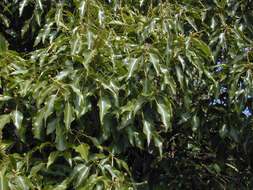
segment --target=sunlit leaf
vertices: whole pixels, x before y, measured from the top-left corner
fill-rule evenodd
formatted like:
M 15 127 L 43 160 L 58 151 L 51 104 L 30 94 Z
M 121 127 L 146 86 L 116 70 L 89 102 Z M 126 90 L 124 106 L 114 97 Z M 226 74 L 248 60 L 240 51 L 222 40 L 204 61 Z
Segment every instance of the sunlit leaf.
M 163 98 L 159 97 L 157 97 L 156 100 L 157 106 L 157 110 L 161 117 L 161 119 L 165 127 L 166 131 L 169 129 L 171 129 L 171 122 L 170 120 L 172 116 L 172 110 L 170 102 L 165 102 Z
M 149 146 L 151 141 L 152 135 L 152 126 L 150 122 L 146 120 L 143 120 L 143 133 L 146 135 L 147 139 L 148 146 Z
M 28 0 L 22 0 L 19 5 L 19 16 L 21 16 L 25 7 L 28 5 Z
M 0 178 L 0 190 L 9 190 L 8 183 L 8 181 L 6 177 L 1 173 Z
M 154 68 L 155 68 L 156 73 L 159 77 L 160 74 L 159 61 L 159 60 L 157 55 L 153 54 L 150 53 L 149 56 L 150 54 L 150 58 Z
M 0 101 L 7 101 L 12 99 L 12 97 L 8 96 L 0 95 Z
M 128 67 L 128 69 L 127 80 L 131 78 L 133 74 L 133 73 L 137 68 L 138 64 L 137 60 L 139 60 L 135 58 L 130 58 L 128 63 L 127 61 Z
M 99 111 L 100 121 L 102 125 L 104 121 L 103 122 L 104 117 L 108 112 L 111 107 L 111 103 L 108 97 L 107 96 L 103 96 L 103 94 L 100 98 L 98 103 Z

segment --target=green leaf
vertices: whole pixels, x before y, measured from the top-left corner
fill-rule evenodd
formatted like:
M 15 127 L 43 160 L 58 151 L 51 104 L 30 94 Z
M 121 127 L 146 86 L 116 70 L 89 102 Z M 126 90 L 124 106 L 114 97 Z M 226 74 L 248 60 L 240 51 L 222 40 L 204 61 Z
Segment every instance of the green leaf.
M 35 9 L 34 14 L 36 21 L 39 26 L 41 26 L 41 11 L 40 13 L 39 9 Z
M 122 129 L 132 124 L 133 124 L 134 116 L 132 112 L 128 111 L 126 112 L 123 113 L 125 114 L 122 114 L 121 122 L 120 129 Z
M 0 174 L 1 174 L 0 177 L 0 190 L 9 190 L 8 182 L 6 177 L 1 173 Z
M 57 26 L 59 26 L 60 22 L 61 22 L 62 14 L 62 8 L 58 8 L 56 13 L 55 18 Z
M 64 131 L 62 127 L 60 126 L 62 125 L 57 125 L 56 128 L 56 138 L 55 140 L 56 144 L 56 148 L 60 151 L 65 151 L 63 150 L 67 149 L 66 136 Z
M 104 139 L 106 140 L 110 137 L 111 133 L 111 129 L 113 125 L 112 118 L 108 115 L 107 114 L 104 118 L 103 122 L 104 120 L 104 122 L 102 126 L 103 136 Z
M 194 20 L 189 17 L 186 17 L 186 19 L 191 26 L 193 27 L 196 32 L 198 32 L 198 30 L 194 21 Z
M 146 97 L 142 96 L 137 97 L 139 98 L 134 102 L 133 114 L 136 115 L 137 112 L 142 108 L 143 104 L 147 101 Z
M 0 115 L 0 132 L 4 127 L 4 126 L 10 122 L 10 120 L 11 116 L 8 114 L 3 114 L 5 115 Z
M 20 2 L 19 7 L 19 16 L 21 17 L 22 14 L 24 9 L 28 4 L 28 0 L 24 0 Z
M 30 178 L 37 175 L 38 172 L 42 170 L 45 166 L 47 164 L 43 163 L 40 163 L 32 167 L 29 175 L 28 178 Z
M 59 125 L 59 118 L 55 118 L 55 119 L 48 123 L 47 128 L 46 134 L 48 135 L 52 133 L 56 128 L 57 125 Z
M 37 108 L 41 107 L 40 106 L 44 101 L 46 97 L 47 97 L 57 90 L 57 87 L 55 85 L 51 85 L 47 88 L 43 88 L 42 90 L 39 88 L 36 90 L 40 90 L 38 96 L 36 104 Z
M 33 118 L 33 131 L 34 137 L 38 139 L 42 139 L 43 124 L 43 120 L 45 113 L 45 107 L 41 109 L 37 112 L 37 113 Z
M 139 60 L 135 58 L 131 58 L 127 60 L 128 64 L 127 62 L 128 68 L 127 80 L 129 80 L 132 76 L 134 71 L 137 69 L 138 63 L 137 61 Z
M 8 43 L 4 36 L 3 37 L 2 33 L 0 33 L 0 53 L 6 51 L 8 46 Z M 0 101 L 2 101 L 1 98 L 2 95 L 0 95 Z
M 86 5 L 86 1 L 84 0 L 82 1 L 81 2 L 78 9 L 79 9 L 80 17 L 82 19 L 84 17 Z
M 78 175 L 76 181 L 74 185 L 76 186 L 74 187 L 79 187 L 84 181 L 87 177 L 88 177 L 90 168 L 85 166 L 78 172 Z
M 78 54 L 80 50 L 81 44 L 80 43 L 81 41 L 79 35 L 76 35 L 73 40 L 72 42 L 72 46 L 70 47 L 72 47 L 72 51 L 71 54 L 74 55 Z
M 31 86 L 30 84 L 33 82 L 30 80 L 26 80 L 20 83 L 20 90 L 21 88 L 20 92 L 21 96 L 24 96 L 22 97 L 26 96 L 28 91 Z
M 7 17 L 0 13 L 0 19 L 1 19 L 3 24 L 4 24 L 8 29 L 10 25 L 10 21 Z
M 97 50 L 95 49 L 90 52 L 85 54 L 83 54 L 84 58 L 82 62 L 83 65 L 86 70 L 89 71 L 89 65 L 94 57 L 96 56 L 97 52 Z
M 126 127 L 126 131 L 128 136 L 128 139 L 131 145 L 134 146 L 134 133 L 135 133 L 133 129 L 133 126 L 129 125 L 131 126 Z
M 149 54 L 150 56 L 151 61 L 153 65 L 153 66 L 155 69 L 157 76 L 160 76 L 160 70 L 159 59 L 157 55 L 151 53 Z
M 111 166 L 112 165 L 106 164 L 105 163 L 104 167 L 110 174 L 112 177 L 112 179 L 116 179 L 117 177 L 117 176 L 114 170 Z
M 160 157 L 162 157 L 163 151 L 163 140 L 162 139 L 158 134 L 154 134 L 153 137 L 154 142 L 155 146 L 159 149 Z
M 55 152 L 51 152 L 48 158 L 47 166 L 45 167 L 49 168 L 51 164 L 53 164 L 59 155 L 60 152 L 58 151 L 53 151 Z
M 208 58 L 212 58 L 213 62 L 214 60 L 214 56 L 213 58 L 212 52 L 209 46 L 201 40 L 196 38 L 191 38 L 192 43 L 196 46 L 204 53 L 205 53 L 205 54 Z
M 15 181 L 17 182 L 17 187 L 20 189 L 25 190 L 29 190 L 30 189 L 29 184 L 30 183 L 32 183 L 28 181 L 30 180 L 28 179 L 24 176 L 18 176 Z
M 157 106 L 157 110 L 161 117 L 163 123 L 167 132 L 168 129 L 171 129 L 171 125 L 170 120 L 172 116 L 172 110 L 170 102 L 168 101 L 165 102 L 163 98 L 161 97 L 157 97 L 156 100 Z
M 180 66 L 177 65 L 176 68 L 176 75 L 182 89 L 184 87 L 184 83 L 183 82 L 184 76 Z
M 64 155 L 63 155 L 66 161 L 69 163 L 70 167 L 72 167 L 72 157 L 70 152 L 64 152 Z
M 221 138 L 223 138 L 228 134 L 228 130 L 225 123 L 224 125 L 223 123 L 223 125 L 219 131 L 219 134 Z
M 70 180 L 72 181 L 82 169 L 86 168 L 88 167 L 84 164 L 79 164 L 77 165 L 76 165 L 74 169 L 72 171 L 70 175 Z
M 111 107 L 111 103 L 108 97 L 103 95 L 101 95 L 98 103 L 99 111 L 100 121 L 103 126 L 104 120 L 103 122 L 104 117 L 108 112 Z
M 84 143 L 82 144 L 81 144 L 78 146 L 74 148 L 76 152 L 80 153 L 81 157 L 87 162 L 88 162 L 89 149 L 90 149 L 89 145 L 85 143 Z
M 73 122 L 75 118 L 74 117 L 74 110 L 72 106 L 68 101 L 65 106 L 64 113 L 64 121 L 66 129 L 69 130 L 71 126 L 72 120 Z
M 37 4 L 41 10 L 43 10 L 43 6 L 41 0 L 36 0 Z
M 89 29 L 88 32 L 88 40 L 87 38 L 88 46 L 89 51 L 92 47 L 94 42 L 93 38 L 93 34 Z
M 51 95 L 45 103 L 45 107 L 44 120 L 46 124 L 46 121 L 49 115 L 50 116 L 53 112 L 54 104 L 56 96 L 57 95 Z
M 56 80 L 60 81 L 67 77 L 72 71 L 73 70 L 64 70 L 60 72 L 55 78 Z
M 192 119 L 192 131 L 194 132 L 198 129 L 199 125 L 200 122 L 198 117 L 196 116 L 198 115 L 194 115 Z
M 29 29 L 30 23 L 31 23 L 31 19 L 28 19 L 25 23 L 21 30 L 21 37 L 24 38 L 24 36 Z
M 12 97 L 8 96 L 0 95 L 0 101 L 7 101 L 12 99 Z
M 153 134 L 152 130 L 152 126 L 151 123 L 147 120 L 143 120 L 143 133 L 146 135 L 147 139 L 148 147 L 150 144 L 151 139 L 152 137 L 152 132 Z
M 99 24 L 102 25 L 103 25 L 104 16 L 104 12 L 103 11 L 99 9 L 98 16 L 99 20 Z
M 22 126 L 23 116 L 23 115 L 20 111 L 16 110 L 11 113 L 12 119 L 13 122 L 17 129 L 18 130 L 20 130 Z

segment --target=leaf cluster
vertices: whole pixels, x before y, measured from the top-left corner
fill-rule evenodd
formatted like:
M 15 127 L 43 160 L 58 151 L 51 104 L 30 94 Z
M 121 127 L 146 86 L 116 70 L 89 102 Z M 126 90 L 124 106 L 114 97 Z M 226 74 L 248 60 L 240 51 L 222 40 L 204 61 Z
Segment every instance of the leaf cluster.
M 252 73 L 253 48 L 252 1 L 233 0 L 208 2 L 187 0 L 180 1 L 142 0 L 116 1 L 78 0 L 53 1 L 43 0 L 0 1 L 0 155 L 2 161 L 0 165 L 0 189 L 78 189 L 82 190 L 89 189 L 145 189 L 252 189 L 253 156 L 252 141 L 253 134 L 252 127 L 253 86 Z

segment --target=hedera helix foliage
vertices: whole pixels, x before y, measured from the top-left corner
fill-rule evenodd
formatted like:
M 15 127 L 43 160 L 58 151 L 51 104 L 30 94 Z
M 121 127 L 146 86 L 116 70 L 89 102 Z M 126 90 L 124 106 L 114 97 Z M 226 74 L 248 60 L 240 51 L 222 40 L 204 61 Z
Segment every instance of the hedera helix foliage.
M 11 1 L 5 0 L 0 3 L 0 51 L 0 153 L 1 157 L 0 178 L 0 189 L 81 189 L 148 189 L 252 189 L 252 169 L 253 165 L 252 132 L 252 36 L 252 1 L 227 0 L 223 1 L 216 0 L 212 2 L 186 0 L 182 1 L 133 1 L 122 1 L 72 0 L 61 1 L 31 0 Z

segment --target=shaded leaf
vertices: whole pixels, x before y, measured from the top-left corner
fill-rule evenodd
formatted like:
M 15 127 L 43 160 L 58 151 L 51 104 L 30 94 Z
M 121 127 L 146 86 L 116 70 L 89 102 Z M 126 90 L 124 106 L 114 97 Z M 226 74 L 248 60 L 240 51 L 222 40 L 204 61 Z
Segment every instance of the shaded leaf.
M 74 119 L 74 110 L 72 106 L 68 101 L 65 106 L 64 113 L 64 121 L 66 129 L 69 130 L 71 125 L 72 121 L 74 121 L 75 117 Z
M 51 152 L 48 158 L 47 166 L 45 167 L 49 168 L 51 164 L 53 164 L 59 155 L 60 152 L 58 151 L 53 151 L 55 152 Z
M 5 115 L 0 115 L 0 130 L 2 130 L 6 124 L 8 124 L 10 122 L 11 116 L 8 114 L 3 114 Z
M 56 128 L 56 138 L 55 140 L 56 144 L 56 148 L 60 151 L 65 151 L 63 150 L 67 149 L 66 136 L 64 132 L 64 131 L 60 125 L 57 125 Z

